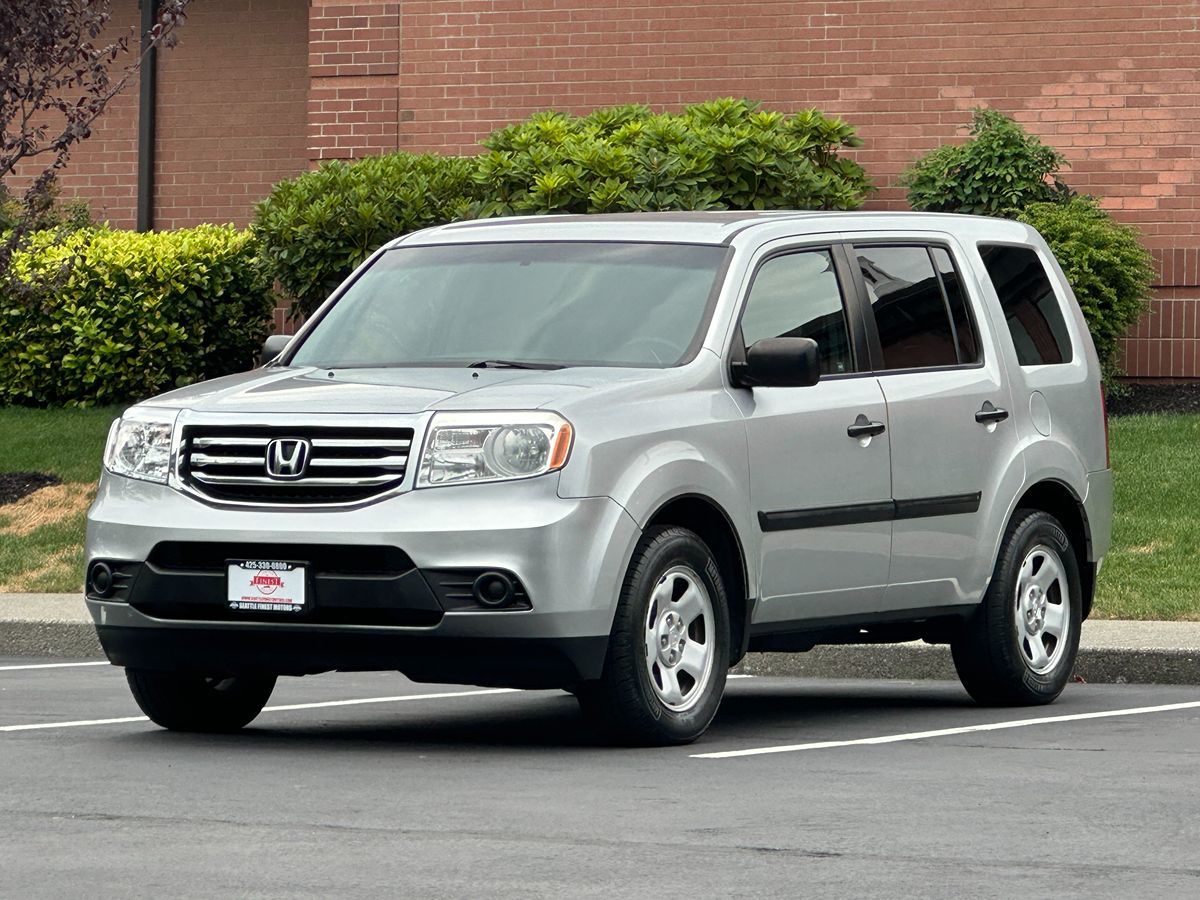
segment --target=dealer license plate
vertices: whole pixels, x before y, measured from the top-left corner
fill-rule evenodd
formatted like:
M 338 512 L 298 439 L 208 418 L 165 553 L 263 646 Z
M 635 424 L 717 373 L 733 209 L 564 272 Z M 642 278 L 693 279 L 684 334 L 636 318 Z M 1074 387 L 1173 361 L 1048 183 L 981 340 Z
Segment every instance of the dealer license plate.
M 306 604 L 306 573 L 304 564 L 291 562 L 262 560 L 234 560 L 228 562 L 227 597 L 229 609 L 240 612 L 275 612 L 294 615 L 304 611 Z

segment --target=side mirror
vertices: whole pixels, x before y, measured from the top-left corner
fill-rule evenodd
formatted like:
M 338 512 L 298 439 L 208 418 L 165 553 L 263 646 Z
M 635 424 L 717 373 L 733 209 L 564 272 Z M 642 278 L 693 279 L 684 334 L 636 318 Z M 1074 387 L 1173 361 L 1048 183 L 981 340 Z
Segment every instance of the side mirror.
M 261 363 L 265 365 L 270 362 L 278 356 L 284 351 L 293 337 L 289 335 L 273 335 L 266 338 L 262 349 L 261 358 Z
M 764 339 L 756 342 L 747 350 L 745 363 L 735 367 L 734 373 L 738 386 L 787 387 L 801 387 L 816 384 L 820 377 L 820 363 L 817 343 L 809 338 L 784 337 Z

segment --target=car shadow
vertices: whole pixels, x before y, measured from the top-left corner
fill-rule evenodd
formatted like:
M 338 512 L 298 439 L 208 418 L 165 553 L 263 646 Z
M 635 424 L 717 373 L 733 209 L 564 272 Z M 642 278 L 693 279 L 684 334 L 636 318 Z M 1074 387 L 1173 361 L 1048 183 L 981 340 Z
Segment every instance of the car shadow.
M 482 754 L 520 749 L 534 751 L 620 747 L 585 721 L 574 698 L 559 691 L 533 691 L 515 695 L 357 707 L 288 712 L 285 719 L 267 711 L 241 732 L 227 735 L 182 734 L 155 729 L 125 733 L 115 739 L 144 747 L 187 746 L 236 747 L 240 755 L 259 749 L 266 751 L 340 748 L 374 751 L 382 745 L 409 750 L 467 749 Z M 705 740 L 734 740 L 750 736 L 801 739 L 807 734 L 834 735 L 847 726 L 860 727 L 868 721 L 874 730 L 905 730 L 914 713 L 977 708 L 956 685 L 936 683 L 827 682 L 809 679 L 794 684 L 739 682 L 732 683 Z

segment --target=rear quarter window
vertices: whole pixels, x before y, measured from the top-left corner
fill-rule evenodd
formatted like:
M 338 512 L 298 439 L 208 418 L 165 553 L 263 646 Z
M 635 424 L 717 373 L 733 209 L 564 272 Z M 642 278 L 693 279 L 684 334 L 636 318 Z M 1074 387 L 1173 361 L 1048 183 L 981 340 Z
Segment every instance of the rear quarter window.
M 1032 248 L 1019 246 L 980 244 L 979 251 L 1000 302 L 1019 362 L 1023 366 L 1070 363 L 1072 356 L 1072 348 L 1060 301 L 1054 291 L 1052 282 L 1039 256 Z

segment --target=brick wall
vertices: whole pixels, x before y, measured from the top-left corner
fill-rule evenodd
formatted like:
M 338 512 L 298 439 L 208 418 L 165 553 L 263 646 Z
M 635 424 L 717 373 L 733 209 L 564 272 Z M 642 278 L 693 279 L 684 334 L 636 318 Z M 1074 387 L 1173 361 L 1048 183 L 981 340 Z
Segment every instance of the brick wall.
M 176 46 L 159 54 L 156 159 L 155 226 L 170 229 L 205 222 L 248 223 L 254 203 L 266 195 L 275 182 L 304 170 L 308 164 L 305 104 L 308 92 L 308 0 L 207 0 L 191 4 Z M 78 195 L 88 200 L 96 218 L 123 228 L 133 228 L 136 221 L 137 173 L 138 87 L 136 79 L 112 102 L 89 139 L 77 145 L 60 180 L 64 196 Z M 114 0 L 110 34 L 127 33 L 139 23 L 138 0 Z
M 168 228 L 203 222 L 248 223 L 256 202 L 266 196 L 275 182 L 307 169 L 305 101 L 308 93 L 307 0 L 204 0 L 192 4 L 177 46 L 160 54 L 158 78 L 155 220 L 157 227 Z
M 308 147 L 310 159 L 354 158 L 367 154 L 378 154 L 398 149 L 399 125 L 400 7 L 401 3 L 323 4 L 314 1 L 308 19 L 308 64 L 311 81 L 308 102 Z
M 394 149 L 472 152 L 481 135 L 531 112 L 551 107 L 579 112 L 610 103 L 642 102 L 668 108 L 721 95 L 750 96 L 782 110 L 816 105 L 855 124 L 866 144 L 855 153 L 881 188 L 871 205 L 888 208 L 904 205 L 895 176 L 919 154 L 956 136 L 975 104 L 1000 107 L 1065 153 L 1072 164 L 1066 178 L 1077 189 L 1099 195 L 1121 220 L 1138 225 L 1156 256 L 1160 278 L 1151 312 L 1126 341 L 1126 367 L 1135 376 L 1200 377 L 1200 338 L 1196 318 L 1200 297 L 1200 80 L 1200 3 L 1145 0 L 763 0 L 739 3 L 704 0 L 310 0 L 209 0 L 195 4 L 179 47 L 163 55 L 160 103 L 159 224 L 165 228 L 211 218 L 244 222 L 271 182 L 323 159 L 356 157 Z M 63 184 L 88 196 L 118 224 L 131 224 L 134 198 L 136 94 L 131 92 L 114 106 L 94 138 L 78 151 Z M 117 0 L 129 21 L 137 17 L 132 0 Z

